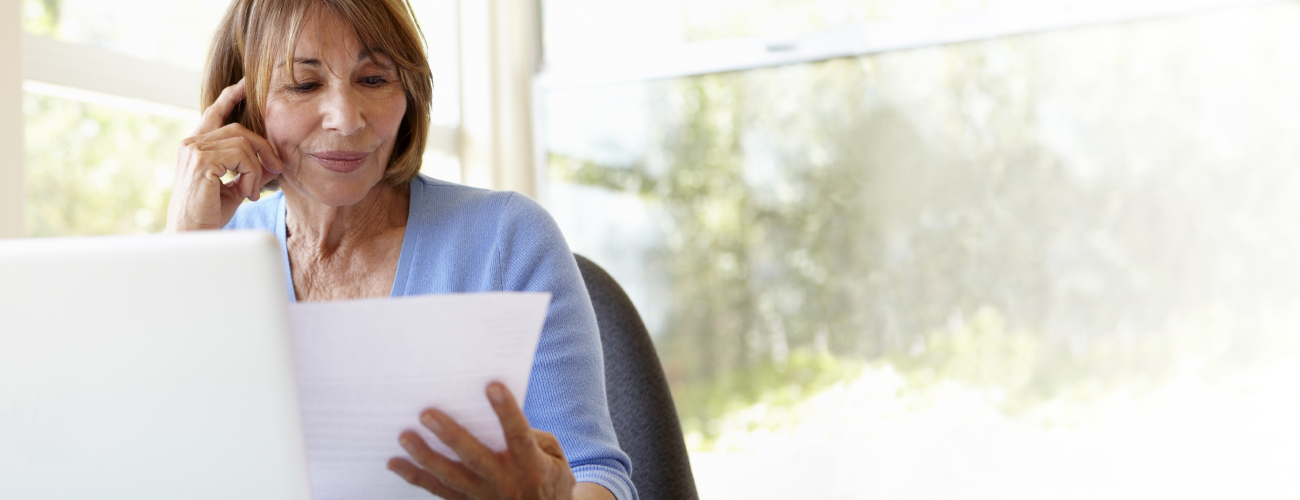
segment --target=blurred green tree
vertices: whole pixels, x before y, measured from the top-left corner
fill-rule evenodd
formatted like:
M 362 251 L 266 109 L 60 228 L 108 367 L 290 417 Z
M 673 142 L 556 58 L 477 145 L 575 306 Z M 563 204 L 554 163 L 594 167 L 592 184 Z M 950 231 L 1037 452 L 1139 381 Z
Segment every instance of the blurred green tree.
M 636 193 L 672 220 L 650 265 L 665 272 L 670 305 L 658 342 L 687 428 L 710 435 L 709 422 L 728 411 L 798 387 L 806 394 L 852 372 L 856 362 L 890 362 L 919 385 L 951 380 L 1001 390 L 1006 411 L 1019 411 L 1045 401 L 1159 378 L 1178 370 L 1222 371 L 1268 351 L 1264 337 L 1284 333 L 1265 311 L 1288 310 L 1300 281 L 1276 278 L 1299 274 L 1279 248 L 1300 249 L 1282 214 L 1300 212 L 1294 175 L 1276 166 L 1299 157 L 1260 141 L 1236 122 L 1296 131 L 1297 125 L 1277 121 L 1264 100 L 1233 109 L 1215 103 L 1235 90 L 1233 77 L 1188 77 L 1265 71 L 1277 97 L 1296 76 L 1280 67 L 1246 63 L 1203 47 L 1197 35 L 1223 26 L 1191 18 L 1115 28 L 1103 27 L 749 71 L 690 77 L 646 85 L 669 117 L 650 126 L 656 148 L 632 164 L 606 165 L 552 152 L 550 173 L 556 180 Z M 1264 16 L 1243 13 L 1240 53 L 1262 53 L 1285 28 Z M 1127 50 L 1119 39 L 1159 34 L 1179 41 L 1144 51 Z M 1265 226 L 1275 238 L 1270 244 L 1248 245 Z M 1229 282 L 1215 269 L 1233 269 Z

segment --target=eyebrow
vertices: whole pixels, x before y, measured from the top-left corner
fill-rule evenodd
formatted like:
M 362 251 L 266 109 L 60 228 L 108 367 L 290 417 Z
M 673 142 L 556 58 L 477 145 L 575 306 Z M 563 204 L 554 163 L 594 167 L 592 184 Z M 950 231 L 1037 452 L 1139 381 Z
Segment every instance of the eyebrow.
M 311 66 L 319 67 L 321 63 L 318 59 L 312 58 L 296 58 L 292 61 L 296 64 L 301 64 Z M 357 62 L 369 58 L 370 58 L 375 62 L 371 55 L 376 50 L 364 50 L 357 54 Z

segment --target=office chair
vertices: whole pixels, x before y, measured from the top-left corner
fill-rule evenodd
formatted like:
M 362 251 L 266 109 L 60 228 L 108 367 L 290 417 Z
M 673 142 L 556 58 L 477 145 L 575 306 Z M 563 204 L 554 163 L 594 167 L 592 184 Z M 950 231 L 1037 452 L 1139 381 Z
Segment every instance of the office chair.
M 600 267 L 584 257 L 574 254 L 594 307 L 603 349 L 607 395 L 611 416 L 620 446 L 632 461 L 632 479 L 642 500 L 698 499 L 682 431 L 664 372 L 649 334 L 634 306 L 624 291 L 612 277 Z

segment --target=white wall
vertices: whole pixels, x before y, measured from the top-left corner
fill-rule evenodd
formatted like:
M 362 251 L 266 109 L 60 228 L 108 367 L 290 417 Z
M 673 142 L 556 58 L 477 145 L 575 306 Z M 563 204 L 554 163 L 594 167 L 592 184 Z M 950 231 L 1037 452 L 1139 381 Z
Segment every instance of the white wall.
M 24 167 L 25 163 L 22 102 L 23 61 L 21 15 L 21 0 L 0 0 L 0 239 L 25 236 L 24 209 L 26 200 Z

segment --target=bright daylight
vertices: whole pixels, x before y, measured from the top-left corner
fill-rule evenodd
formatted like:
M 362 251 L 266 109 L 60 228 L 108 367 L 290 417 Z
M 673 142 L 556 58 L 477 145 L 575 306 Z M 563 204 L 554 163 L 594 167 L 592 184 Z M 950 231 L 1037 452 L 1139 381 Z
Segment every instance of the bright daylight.
M 573 441 L 523 405 L 533 427 L 558 435 L 578 483 L 573 498 L 836 499 L 1300 499 L 1300 145 L 1300 2 L 1288 0 L 410 0 L 433 83 L 418 179 L 444 186 L 419 195 L 431 200 L 459 185 L 516 193 L 548 214 L 569 250 L 602 267 L 632 306 L 652 345 L 637 357 L 667 384 L 664 398 L 612 382 L 629 359 L 613 357 L 600 297 L 587 281 L 602 337 L 606 387 L 617 443 L 630 459 L 624 483 L 607 483 L 575 462 L 594 444 Z M 0 142 L 24 151 L 0 167 L 1 193 L 0 236 L 36 240 L 171 232 L 179 147 L 202 123 L 200 88 L 228 0 L 12 0 L 0 18 L 7 25 L 0 63 L 25 68 L 20 81 L 7 76 L 0 97 L 14 103 Z M 298 201 L 317 191 L 287 163 L 279 181 L 259 193 L 264 200 L 283 193 L 279 224 L 291 294 L 308 303 L 307 267 L 294 253 Z M 651 412 L 681 428 L 651 439 L 628 433 L 619 415 Z M 524 288 L 553 294 L 528 391 L 538 391 L 551 321 L 564 291 Z M 425 498 L 506 498 L 413 487 Z M 467 266 L 467 257 L 429 251 L 430 265 Z M 265 128 L 276 150 L 275 91 L 272 85 Z M 686 451 L 675 459 L 637 458 L 642 448 Z M 321 497 L 309 431 L 307 449 L 316 499 Z M 597 486 L 606 497 L 583 497 L 582 485 Z M 410 227 L 414 228 L 417 194 L 410 188 Z

